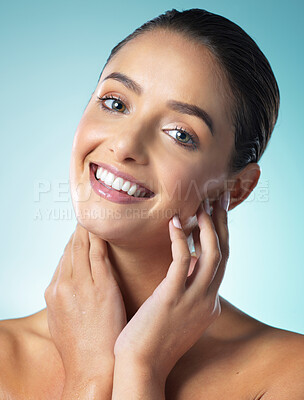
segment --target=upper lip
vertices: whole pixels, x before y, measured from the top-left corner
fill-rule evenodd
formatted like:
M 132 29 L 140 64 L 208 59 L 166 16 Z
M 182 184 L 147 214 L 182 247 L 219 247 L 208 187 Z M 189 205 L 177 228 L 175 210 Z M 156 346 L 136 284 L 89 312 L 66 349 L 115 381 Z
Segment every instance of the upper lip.
M 115 175 L 133 183 L 135 183 L 150 192 L 154 194 L 154 192 L 146 186 L 147 185 L 137 179 L 131 175 L 127 173 L 119 171 L 117 168 L 111 165 L 100 162 L 94 162 L 96 161 L 92 162 L 92 163 L 107 170 Z

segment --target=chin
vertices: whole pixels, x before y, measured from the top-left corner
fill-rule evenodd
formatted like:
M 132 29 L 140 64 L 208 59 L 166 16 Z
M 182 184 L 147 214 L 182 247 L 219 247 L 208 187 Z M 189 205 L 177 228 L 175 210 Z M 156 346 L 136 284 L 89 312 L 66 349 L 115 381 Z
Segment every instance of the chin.
M 104 240 L 119 245 L 137 243 L 142 237 L 142 231 L 140 226 L 147 231 L 146 224 L 143 224 L 144 220 L 129 220 L 118 214 L 114 216 L 110 209 L 101 208 L 100 204 L 95 206 L 87 204 L 87 206 L 78 206 L 75 210 L 74 206 L 75 215 L 78 223 L 88 231 L 98 236 Z

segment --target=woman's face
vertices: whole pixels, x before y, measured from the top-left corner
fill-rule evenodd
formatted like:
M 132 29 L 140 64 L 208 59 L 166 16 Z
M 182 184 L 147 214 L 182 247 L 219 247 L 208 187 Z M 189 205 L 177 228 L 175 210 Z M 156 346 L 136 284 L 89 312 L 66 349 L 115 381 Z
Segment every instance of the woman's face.
M 194 216 L 203 198 L 216 199 L 224 189 L 228 170 L 228 161 L 232 151 L 234 139 L 233 128 L 229 119 L 229 100 L 216 63 L 206 48 L 176 33 L 159 30 L 146 33 L 129 42 L 116 54 L 105 68 L 94 93 L 83 114 L 75 135 L 71 160 L 70 179 L 73 204 L 77 219 L 84 227 L 107 240 L 120 243 L 141 239 L 160 241 L 168 234 L 168 220 L 177 212 L 185 229 L 189 234 L 195 225 Z M 135 199 L 127 194 L 117 202 L 112 196 L 115 189 L 106 189 L 105 195 L 100 195 L 104 187 L 94 176 L 94 165 L 99 163 L 117 168 L 120 172 L 129 174 L 153 192 L 155 196 L 130 203 L 123 202 Z M 123 81 L 123 75 L 129 79 Z

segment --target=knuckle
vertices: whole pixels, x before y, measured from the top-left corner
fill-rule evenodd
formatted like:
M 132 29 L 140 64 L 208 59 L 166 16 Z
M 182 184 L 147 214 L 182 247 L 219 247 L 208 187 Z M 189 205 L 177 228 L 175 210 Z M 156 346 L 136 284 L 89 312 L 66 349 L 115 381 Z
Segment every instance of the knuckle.
M 46 301 L 50 301 L 49 300 L 51 297 L 53 290 L 52 286 L 50 285 L 45 289 L 44 293 L 44 297 Z
M 181 299 L 181 295 L 174 290 L 167 287 L 166 288 L 166 284 L 165 280 L 160 283 L 160 285 L 154 290 L 153 295 L 153 297 L 156 298 L 161 301 L 163 305 L 167 308 L 168 312 L 173 309 L 180 303 Z
M 73 252 L 78 252 L 82 250 L 84 245 L 83 241 L 81 239 L 77 238 L 76 240 L 75 238 L 72 244 L 72 248 Z
M 91 261 L 96 262 L 101 262 L 102 258 L 101 252 L 96 249 L 92 249 L 94 250 L 90 250 L 89 256 Z
M 180 298 L 178 296 L 174 295 L 167 295 L 167 296 L 162 298 L 163 303 L 165 307 L 167 307 L 168 310 L 171 310 L 177 307 L 180 302 Z
M 190 263 L 191 259 L 191 255 L 186 253 L 183 253 L 179 255 L 177 259 L 178 263 L 182 264 L 183 265 L 188 265 Z
M 212 251 L 209 255 L 209 261 L 214 264 L 219 264 L 221 262 L 222 256 L 221 251 L 219 249 Z
M 60 282 L 60 283 L 56 285 L 56 291 L 55 289 L 56 295 L 56 296 L 60 298 L 64 298 L 68 296 L 70 296 L 71 291 L 71 287 L 68 283 L 64 282 Z

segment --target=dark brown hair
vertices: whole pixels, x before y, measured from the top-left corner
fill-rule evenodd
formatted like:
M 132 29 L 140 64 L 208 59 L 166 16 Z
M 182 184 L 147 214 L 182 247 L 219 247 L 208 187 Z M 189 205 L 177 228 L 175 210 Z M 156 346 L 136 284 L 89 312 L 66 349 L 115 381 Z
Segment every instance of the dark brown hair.
M 232 153 L 229 165 L 230 173 L 238 173 L 250 163 L 259 161 L 266 148 L 277 120 L 280 101 L 279 89 L 272 69 L 267 59 L 253 39 L 240 27 L 222 16 L 200 9 L 194 8 L 179 12 L 175 9 L 169 10 L 142 25 L 115 46 L 112 50 L 103 69 L 124 45 L 139 35 L 158 28 L 167 29 L 181 34 L 206 46 L 216 59 L 226 77 L 229 84 L 233 102 L 232 113 L 232 121 L 235 128 L 234 149 Z

